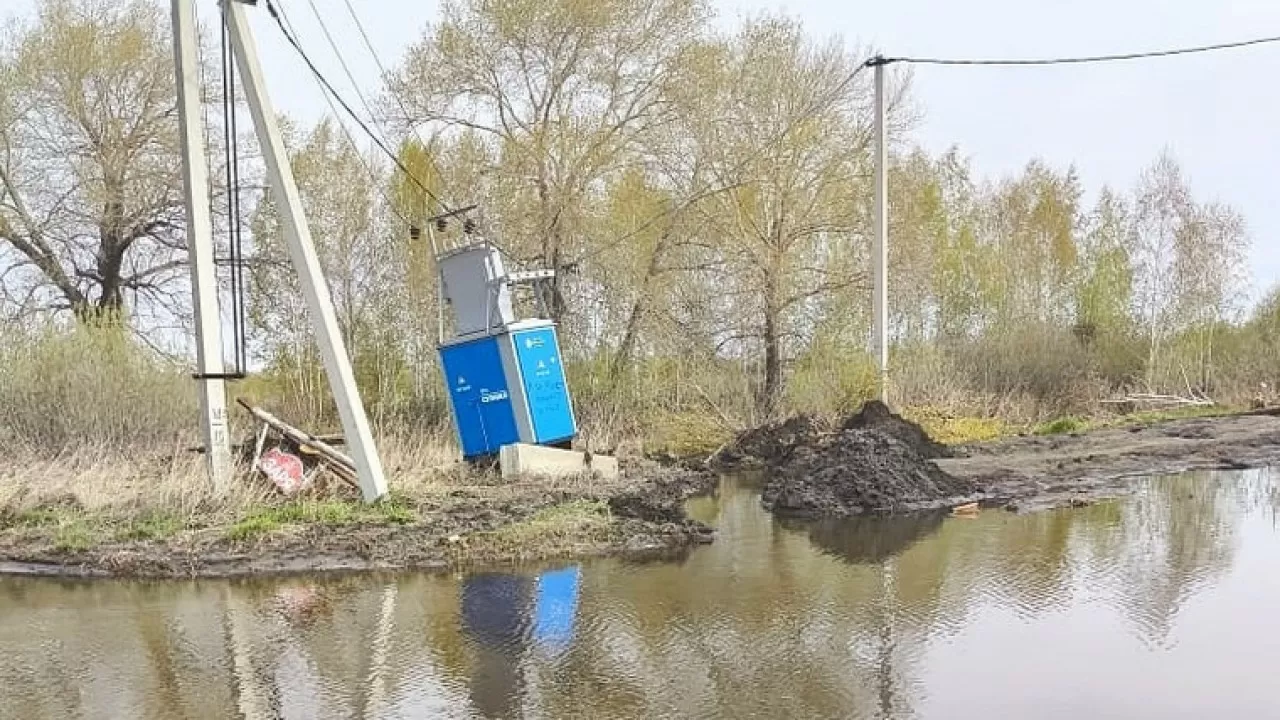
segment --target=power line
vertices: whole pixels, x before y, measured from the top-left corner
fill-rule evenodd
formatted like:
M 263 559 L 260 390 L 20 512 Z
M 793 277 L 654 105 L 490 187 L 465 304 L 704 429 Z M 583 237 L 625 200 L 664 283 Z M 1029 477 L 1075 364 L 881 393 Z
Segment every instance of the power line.
M 1106 55 L 1031 59 L 970 59 L 900 56 L 891 57 L 875 56 L 862 63 L 837 86 L 829 102 L 833 103 L 864 68 L 897 63 L 969 66 L 1033 66 L 1100 63 L 1166 57 L 1219 51 L 1280 42 L 1280 36 L 1268 36 L 1240 41 L 1171 49 Z M 653 216 L 633 230 L 585 257 L 590 257 L 615 247 L 647 229 L 664 217 L 681 211 L 702 198 L 738 187 L 741 183 L 715 190 L 705 187 L 690 195 L 689 199 Z M 824 109 L 825 104 L 794 119 L 778 136 L 733 168 L 731 172 L 736 172 L 763 153 L 764 149 L 783 140 L 799 122 Z
M 363 42 L 379 71 L 382 83 L 387 93 L 401 110 L 404 121 L 408 122 L 411 114 L 403 100 L 392 85 L 390 80 L 391 74 L 381 59 L 362 21 L 349 0 L 343 0 L 349 15 L 354 23 Z M 467 207 L 450 210 L 446 207 L 444 211 L 436 216 L 436 220 L 442 220 L 448 217 L 464 214 L 475 208 L 475 204 Z M 370 113 L 371 120 L 374 120 L 372 110 L 365 104 Z M 488 241 L 501 249 L 499 245 L 490 238 Z M 335 46 L 335 53 L 339 52 Z
M 368 126 L 337 91 L 309 57 L 294 36 L 286 27 L 273 2 L 267 0 L 266 6 L 269 13 L 288 42 L 299 55 L 312 73 L 331 94 L 333 98 L 375 144 L 413 183 L 442 208 L 444 216 L 455 212 L 453 209 L 420 181 L 400 159 Z
M 324 36 L 367 114 L 370 120 L 385 137 L 387 133 L 378 123 L 369 101 L 361 90 L 358 82 L 343 56 L 314 0 L 307 0 L 314 16 Z M 293 24 L 289 23 L 291 29 Z
M 828 97 L 819 99 L 792 120 L 777 134 L 732 167 L 726 174 L 735 174 L 762 155 L 771 147 L 782 142 L 803 121 L 821 112 L 837 102 L 848 88 L 865 68 L 884 63 L 884 59 L 876 57 L 862 62 L 843 78 L 832 90 Z M 577 262 L 596 256 L 613 249 L 648 229 L 664 218 L 679 213 L 705 198 L 742 187 L 747 182 L 732 182 L 716 188 L 707 183 L 687 196 L 684 200 L 652 216 L 629 232 L 578 258 Z
M 351 0 L 343 0 L 349 14 L 353 20 L 364 43 L 375 63 L 388 93 L 400 108 L 406 121 L 410 118 L 411 114 L 403 101 L 393 88 L 389 79 L 391 75 L 381 60 L 363 24 L 350 1 Z
M 361 167 L 365 172 L 390 211 L 407 226 L 413 227 L 414 223 L 402 213 L 398 209 L 383 187 L 366 158 L 360 151 L 356 142 L 345 122 L 343 122 L 331 94 L 331 88 L 327 87 L 318 76 L 313 76 L 330 110 L 333 114 L 345 138 L 356 151 L 356 157 Z M 296 33 L 296 29 L 281 6 L 280 12 L 286 25 Z M 346 67 L 339 54 L 339 61 Z M 348 77 L 355 83 L 349 72 Z
M 871 65 L 892 63 L 973 66 L 1034 66 L 1099 63 L 1157 58 L 1219 51 L 1280 42 L 1280 36 L 1269 36 L 1239 41 L 1171 49 L 1104 55 L 1032 59 L 969 59 L 901 56 L 872 58 Z

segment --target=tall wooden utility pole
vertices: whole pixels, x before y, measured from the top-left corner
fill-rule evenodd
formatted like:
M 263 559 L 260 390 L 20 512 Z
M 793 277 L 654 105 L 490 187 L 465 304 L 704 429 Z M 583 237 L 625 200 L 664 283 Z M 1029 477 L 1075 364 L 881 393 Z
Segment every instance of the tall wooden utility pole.
M 205 148 L 201 122 L 201 88 L 194 0 L 173 0 L 171 7 L 184 179 L 188 247 L 192 286 L 196 341 L 197 381 L 202 435 L 208 472 L 216 490 L 223 491 L 229 482 L 231 470 L 220 322 Z
M 888 282 L 887 263 L 888 250 L 887 179 L 886 103 L 884 81 L 886 63 L 882 56 L 871 59 L 874 72 L 875 113 L 873 243 L 871 259 L 873 268 L 873 338 L 878 375 L 879 397 L 881 401 L 888 403 L 888 339 L 887 286 Z

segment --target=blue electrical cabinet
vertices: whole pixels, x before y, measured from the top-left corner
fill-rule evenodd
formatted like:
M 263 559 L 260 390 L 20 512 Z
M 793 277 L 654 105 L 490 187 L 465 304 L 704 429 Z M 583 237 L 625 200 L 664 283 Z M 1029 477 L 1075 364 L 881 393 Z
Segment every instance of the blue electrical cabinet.
M 460 338 L 442 345 L 439 349 L 455 423 L 464 457 L 471 458 L 495 454 L 504 445 L 512 443 L 552 444 L 571 440 L 576 434 L 576 424 L 566 382 L 554 324 L 548 321 L 523 321 L 509 325 L 499 332 L 472 338 Z
M 494 453 L 503 445 L 520 441 L 499 345 L 504 340 L 504 336 L 487 336 L 442 347 L 440 351 L 443 370 L 449 389 L 450 402 L 464 457 L 469 458 Z

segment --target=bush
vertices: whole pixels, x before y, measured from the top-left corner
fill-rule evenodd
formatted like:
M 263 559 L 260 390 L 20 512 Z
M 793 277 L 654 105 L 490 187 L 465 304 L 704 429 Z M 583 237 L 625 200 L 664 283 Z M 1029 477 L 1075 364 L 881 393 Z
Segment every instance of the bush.
M 115 327 L 76 327 L 70 330 L 54 330 L 35 336 L 8 337 L 0 348 L 0 438 L 41 454 L 56 454 L 83 446 L 108 447 L 124 451 L 141 446 L 164 446 L 171 449 L 175 443 L 196 437 L 197 409 L 194 383 L 185 371 L 137 345 L 125 330 Z
M 796 360 L 787 384 L 786 397 L 788 410 L 799 413 L 814 413 L 824 415 L 843 415 L 855 411 L 869 398 L 877 396 L 878 372 L 871 357 L 863 349 L 816 339 L 807 352 Z

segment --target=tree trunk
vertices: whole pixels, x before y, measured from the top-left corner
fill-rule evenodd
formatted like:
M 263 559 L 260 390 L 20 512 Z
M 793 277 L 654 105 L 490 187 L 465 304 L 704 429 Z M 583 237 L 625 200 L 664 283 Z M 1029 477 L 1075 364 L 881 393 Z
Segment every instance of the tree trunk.
M 758 402 L 759 409 L 766 418 L 772 416 L 777 409 L 782 389 L 782 356 L 780 318 L 781 312 L 779 298 L 778 277 L 773 271 L 767 271 L 765 278 L 765 300 L 763 334 L 765 357 L 764 382 Z
M 652 282 L 659 272 L 660 265 L 659 260 L 664 250 L 669 236 L 664 234 L 659 240 L 650 258 L 636 299 L 630 312 L 624 334 L 610 367 L 610 385 L 615 386 L 630 363 L 641 324 L 649 309 L 650 289 Z

